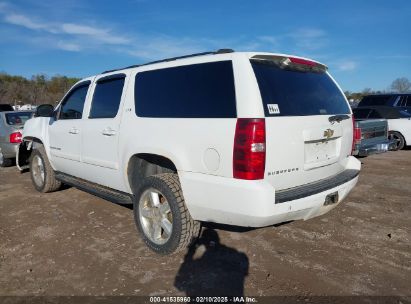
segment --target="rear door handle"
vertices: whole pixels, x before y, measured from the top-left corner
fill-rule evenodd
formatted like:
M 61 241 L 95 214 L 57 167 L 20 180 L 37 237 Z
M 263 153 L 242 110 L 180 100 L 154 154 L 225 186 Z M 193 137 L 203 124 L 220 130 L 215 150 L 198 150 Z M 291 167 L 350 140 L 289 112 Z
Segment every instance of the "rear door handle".
M 69 130 L 70 135 L 71 134 L 78 134 L 79 132 L 79 130 L 77 128 L 73 127 Z
M 116 131 L 112 129 L 109 127 L 107 128 L 104 129 L 104 131 L 103 129 L 101 133 L 106 136 L 112 136 L 116 135 Z

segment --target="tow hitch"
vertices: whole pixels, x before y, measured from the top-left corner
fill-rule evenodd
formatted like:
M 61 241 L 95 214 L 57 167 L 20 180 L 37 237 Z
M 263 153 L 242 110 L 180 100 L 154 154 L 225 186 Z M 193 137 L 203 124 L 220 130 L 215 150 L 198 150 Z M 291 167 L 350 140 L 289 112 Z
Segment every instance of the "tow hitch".
M 335 193 L 328 194 L 325 199 L 324 206 L 327 206 L 333 204 L 338 203 L 339 199 L 339 197 L 338 192 L 333 192 Z

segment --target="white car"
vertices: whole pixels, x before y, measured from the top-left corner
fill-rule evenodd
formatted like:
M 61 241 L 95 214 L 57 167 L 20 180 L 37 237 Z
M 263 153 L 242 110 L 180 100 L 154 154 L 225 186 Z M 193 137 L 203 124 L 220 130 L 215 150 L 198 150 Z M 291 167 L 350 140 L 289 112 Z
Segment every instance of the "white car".
M 62 183 L 70 184 L 110 200 L 125 203 L 133 203 L 136 224 L 147 245 L 156 252 L 166 254 L 183 249 L 198 236 L 201 221 L 253 227 L 267 226 L 286 221 L 312 218 L 328 212 L 344 199 L 357 183 L 361 163 L 351 155 L 353 143 L 353 122 L 350 107 L 340 88 L 321 63 L 304 58 L 281 54 L 221 50 L 214 52 L 190 55 L 109 71 L 82 80 L 72 87 L 54 111 L 50 105 L 37 108 L 37 117 L 27 122 L 19 155 L 20 168 L 30 159 L 30 168 L 34 187 L 41 192 L 56 191 Z
M 391 139 L 395 139 L 397 141 L 397 145 L 395 150 L 399 150 L 404 148 L 406 146 L 411 146 L 411 119 L 411 117 L 407 118 L 387 119 L 389 130 L 389 135 Z

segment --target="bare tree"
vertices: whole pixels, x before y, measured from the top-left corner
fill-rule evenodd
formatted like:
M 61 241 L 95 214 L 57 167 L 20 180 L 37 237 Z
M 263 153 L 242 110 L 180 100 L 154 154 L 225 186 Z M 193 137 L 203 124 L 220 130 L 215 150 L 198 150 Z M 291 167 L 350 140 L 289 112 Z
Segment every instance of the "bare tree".
M 370 88 L 364 88 L 361 93 L 364 95 L 368 95 L 373 93 L 373 90 Z
M 400 93 L 404 93 L 410 91 L 411 87 L 411 83 L 406 77 L 402 77 L 394 80 L 391 85 L 391 89 Z

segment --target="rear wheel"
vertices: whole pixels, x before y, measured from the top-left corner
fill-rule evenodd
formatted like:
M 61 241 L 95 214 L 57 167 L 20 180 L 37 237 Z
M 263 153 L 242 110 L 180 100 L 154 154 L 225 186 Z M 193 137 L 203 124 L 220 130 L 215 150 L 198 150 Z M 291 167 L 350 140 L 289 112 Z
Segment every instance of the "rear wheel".
M 5 158 L 3 154 L 0 151 L 0 167 L 8 167 L 12 165 L 13 161 L 13 160 L 9 158 Z
M 136 225 L 148 247 L 157 253 L 165 255 L 177 252 L 189 246 L 198 236 L 200 229 L 200 223 L 192 219 L 186 206 L 177 174 L 171 173 L 166 173 L 148 177 L 144 179 L 136 194 L 134 205 L 134 214 Z
M 30 164 L 30 168 L 31 178 L 34 186 L 37 191 L 45 193 L 55 191 L 59 189 L 61 185 L 60 181 L 56 180 L 55 176 L 54 171 L 50 164 L 43 146 L 33 150 L 31 155 Z
M 396 142 L 395 146 L 393 150 L 395 151 L 403 149 L 405 145 L 405 140 L 401 133 L 400 133 L 396 131 L 390 131 L 389 134 L 389 139 L 391 140 L 395 140 Z

